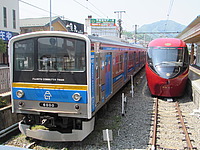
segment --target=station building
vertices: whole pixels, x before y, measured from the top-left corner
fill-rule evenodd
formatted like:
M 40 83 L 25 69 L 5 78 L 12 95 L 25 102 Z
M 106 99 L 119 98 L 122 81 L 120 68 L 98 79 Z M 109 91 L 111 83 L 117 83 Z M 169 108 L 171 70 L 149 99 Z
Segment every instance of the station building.
M 0 39 L 1 39 L 6 43 L 4 44 L 8 44 L 9 39 L 10 39 L 14 36 L 19 34 L 20 33 L 19 22 L 19 4 L 18 0 L 0 0 Z M 0 53 L 0 64 L 7 65 L 8 63 L 8 51 L 5 52 L 7 53 Z
M 199 15 L 176 37 L 187 43 L 190 43 L 191 45 L 190 62 L 191 66 L 190 64 L 189 80 L 190 78 L 189 83 L 188 90 L 189 94 L 191 94 L 193 100 L 198 109 L 196 110 L 200 115 L 200 15 Z

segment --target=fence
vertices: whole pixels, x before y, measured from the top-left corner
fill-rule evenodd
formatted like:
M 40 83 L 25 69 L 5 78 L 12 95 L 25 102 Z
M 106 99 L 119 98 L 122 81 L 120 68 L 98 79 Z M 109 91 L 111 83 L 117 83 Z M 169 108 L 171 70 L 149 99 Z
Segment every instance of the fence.
M 9 67 L 0 67 L 0 94 L 7 92 L 9 92 L 11 90 L 10 81 L 10 76 Z
M 2 137 L 1 133 L 4 133 L 3 130 L 9 127 L 11 127 L 22 119 L 22 115 L 18 114 L 13 114 L 12 111 L 10 103 L 10 98 L 0 97 L 0 129 L 0 138 Z M 10 76 L 9 67 L 4 67 L 0 66 L 0 95 L 7 95 L 4 93 L 8 93 L 11 89 L 10 82 Z M 4 106 L 1 104 L 5 102 L 7 104 Z M 3 93 L 5 94 L 2 94 Z
M 0 126 L 0 131 L 18 122 L 20 121 L 18 120 L 21 120 L 23 116 L 19 114 L 12 113 L 11 105 L 1 108 L 0 109 L 0 123 L 1 121 Z

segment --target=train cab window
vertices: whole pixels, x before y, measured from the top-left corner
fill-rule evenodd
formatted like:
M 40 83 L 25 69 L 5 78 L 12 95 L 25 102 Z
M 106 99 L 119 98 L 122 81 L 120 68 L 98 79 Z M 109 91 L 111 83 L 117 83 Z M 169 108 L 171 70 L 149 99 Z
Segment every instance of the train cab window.
M 85 71 L 86 63 L 86 58 L 85 42 L 81 40 L 71 39 L 67 38 L 51 37 L 44 37 L 38 39 L 38 67 L 40 71 L 66 72 L 71 71 L 81 71 L 81 72 Z
M 147 57 L 148 61 L 148 65 L 158 74 L 162 77 L 168 79 L 174 77 L 184 71 L 187 67 L 186 63 L 183 61 L 188 61 L 187 54 L 187 50 L 184 49 L 186 48 L 178 47 L 152 47 L 148 48 L 148 53 Z M 185 55 L 185 59 L 184 57 Z
M 183 63 L 184 67 L 187 67 L 189 64 L 189 56 L 187 46 L 184 50 L 184 65 Z
M 168 65 L 168 66 L 170 65 L 175 66 L 179 66 L 183 65 L 183 50 L 181 47 L 180 49 L 176 48 L 167 48 L 163 47 L 165 48 L 149 48 L 148 51 L 148 61 L 151 66 L 152 62 L 155 66 L 165 65 L 164 66 Z M 153 56 L 155 57 L 152 57 Z
M 19 41 L 14 43 L 14 67 L 15 71 L 32 71 L 34 68 L 34 40 L 32 39 L 27 39 L 29 40 L 25 40 Z

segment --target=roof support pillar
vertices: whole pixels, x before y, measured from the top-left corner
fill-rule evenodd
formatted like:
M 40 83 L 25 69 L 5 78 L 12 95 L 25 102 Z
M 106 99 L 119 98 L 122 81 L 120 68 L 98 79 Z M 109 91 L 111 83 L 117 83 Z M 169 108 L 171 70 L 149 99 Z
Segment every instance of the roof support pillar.
M 194 64 L 194 43 L 192 43 L 191 47 L 190 60 L 190 64 Z

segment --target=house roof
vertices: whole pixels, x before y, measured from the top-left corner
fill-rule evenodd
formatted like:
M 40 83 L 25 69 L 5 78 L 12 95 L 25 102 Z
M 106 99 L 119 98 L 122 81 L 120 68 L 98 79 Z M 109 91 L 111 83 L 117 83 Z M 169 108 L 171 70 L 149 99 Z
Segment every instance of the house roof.
M 44 17 L 42 18 L 32 18 L 20 19 L 20 27 L 34 27 L 45 26 L 49 26 L 50 22 L 50 17 Z M 52 17 L 52 23 L 54 23 L 58 21 L 60 21 L 60 22 L 64 27 L 65 25 L 61 19 L 59 18 L 61 17 Z

